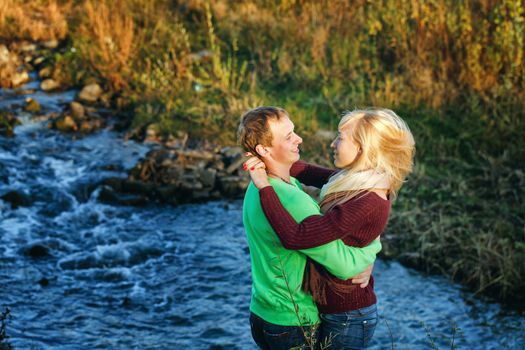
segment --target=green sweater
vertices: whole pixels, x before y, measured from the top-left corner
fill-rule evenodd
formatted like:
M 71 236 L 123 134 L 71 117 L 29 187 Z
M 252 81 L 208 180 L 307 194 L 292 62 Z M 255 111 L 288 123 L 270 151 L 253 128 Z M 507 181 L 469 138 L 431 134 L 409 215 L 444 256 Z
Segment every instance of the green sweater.
M 252 279 L 252 296 L 249 310 L 266 321 L 277 325 L 290 326 L 297 326 L 301 324 L 315 324 L 320 322 L 316 305 L 311 296 L 305 293 L 301 288 L 307 256 L 325 266 L 330 273 L 341 279 L 347 279 L 358 274 L 375 261 L 376 255 L 381 249 L 380 241 L 375 241 L 367 247 L 361 248 L 346 246 L 340 239 L 319 247 L 297 251 L 285 249 L 266 218 L 260 203 L 259 191 L 251 182 L 245 194 L 243 209 L 243 220 L 250 252 Z M 293 186 L 277 179 L 268 178 L 283 205 L 296 221 L 300 222 L 310 216 L 320 214 L 319 206 L 309 195 L 303 192 L 298 181 L 292 177 Z M 298 307 L 301 320 L 299 321 L 289 292 L 293 293 L 293 300 Z

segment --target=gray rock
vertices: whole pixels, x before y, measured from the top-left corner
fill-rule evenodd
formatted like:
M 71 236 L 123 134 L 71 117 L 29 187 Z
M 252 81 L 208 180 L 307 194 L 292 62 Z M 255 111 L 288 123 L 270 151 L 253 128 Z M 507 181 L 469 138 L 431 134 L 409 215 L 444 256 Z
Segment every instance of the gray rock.
M 226 169 L 226 173 L 231 174 L 236 171 L 240 169 L 242 164 L 243 164 L 246 159 L 241 153 L 240 155 L 238 155 Z
M 165 186 L 161 186 L 156 189 L 156 192 L 159 199 L 163 202 L 169 203 L 172 204 L 177 204 L 178 200 L 179 186 L 173 185 L 169 185 Z
M 205 200 L 210 199 L 211 195 L 210 194 L 210 190 L 208 189 L 204 189 L 200 190 L 196 190 L 192 192 L 192 198 L 199 201 L 201 200 Z
M 215 183 L 217 172 L 218 171 L 212 168 L 207 168 L 209 169 L 200 169 L 199 171 L 199 175 L 202 182 L 205 187 L 208 187 L 213 188 L 215 185 Z
M 221 154 L 226 157 L 232 158 L 235 157 L 240 154 L 244 154 L 242 148 L 238 147 L 225 147 L 221 149 Z
M 190 173 L 192 174 L 187 174 L 182 176 L 181 183 L 181 188 L 184 190 L 194 191 L 198 190 L 202 190 L 204 187 L 200 181 L 196 178 L 198 176 L 194 173 Z
M 52 79 L 46 79 L 41 83 L 40 88 L 44 91 L 49 91 L 54 90 L 60 87 L 60 84 L 56 81 Z
M 188 191 L 193 191 L 202 190 L 204 187 L 202 183 L 194 178 L 190 179 L 192 180 L 183 180 L 181 183 L 181 189 Z
M 83 101 L 90 102 L 95 102 L 98 100 L 102 93 L 102 89 L 99 85 L 95 83 L 96 84 L 90 84 L 85 86 L 81 91 L 78 96 L 79 99 Z
M 236 176 L 227 176 L 219 178 L 219 188 L 223 196 L 233 198 L 237 198 L 242 196 L 248 185 L 249 181 L 243 178 Z
M 183 169 L 179 166 L 178 165 L 166 169 L 166 170 L 162 171 L 160 175 L 158 175 L 157 179 L 160 183 L 167 184 L 180 184 L 180 180 L 182 177 L 183 173 Z
M 147 196 L 151 196 L 154 193 L 155 185 L 151 183 L 147 183 L 140 181 L 127 180 L 122 182 L 122 190 L 125 192 L 137 194 L 142 194 Z

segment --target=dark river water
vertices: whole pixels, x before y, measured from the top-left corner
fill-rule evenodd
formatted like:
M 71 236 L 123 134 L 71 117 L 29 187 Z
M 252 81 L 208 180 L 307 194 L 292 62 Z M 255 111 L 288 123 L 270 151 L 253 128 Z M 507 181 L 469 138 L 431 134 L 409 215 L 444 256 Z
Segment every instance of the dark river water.
M 25 197 L 26 205 L 15 208 L 0 199 L 0 309 L 10 308 L 13 317 L 7 325 L 8 341 L 17 349 L 256 349 L 249 331 L 250 268 L 249 255 L 242 224 L 242 201 L 222 201 L 180 206 L 153 205 L 142 207 L 129 207 L 104 204 L 98 199 L 100 190 L 95 184 L 108 176 L 122 176 L 149 149 L 142 145 L 123 141 L 120 135 L 108 130 L 76 140 L 48 129 L 45 122 L 35 121 L 15 107 L 27 97 L 4 89 L 0 94 L 0 109 L 15 110 L 24 123 L 15 129 L 16 137 L 9 139 L 0 137 L 0 196 L 13 190 Z M 375 271 L 381 321 L 376 331 L 371 349 L 450 349 L 453 337 L 455 349 L 525 349 L 525 315 L 477 299 L 443 277 L 428 277 L 393 262 L 377 261 Z M 31 95 L 41 103 L 45 111 L 58 111 L 74 97 L 74 91 L 51 95 L 37 92 Z

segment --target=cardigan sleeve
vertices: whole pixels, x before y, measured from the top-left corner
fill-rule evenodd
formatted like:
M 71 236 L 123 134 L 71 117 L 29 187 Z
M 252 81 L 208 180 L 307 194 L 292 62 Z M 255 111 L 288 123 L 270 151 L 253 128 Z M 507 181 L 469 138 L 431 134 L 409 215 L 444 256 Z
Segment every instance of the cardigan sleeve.
M 268 186 L 260 190 L 260 199 L 264 213 L 272 227 L 279 237 L 284 247 L 288 249 L 297 250 L 317 247 L 337 239 L 344 239 L 345 243 L 353 246 L 364 247 L 374 240 L 379 233 L 367 224 L 371 214 L 379 214 L 379 220 L 386 222 L 383 217 L 381 207 L 373 195 L 368 194 L 358 199 L 352 200 L 337 206 L 324 215 L 313 215 L 306 218 L 301 223 L 297 223 L 284 207 L 272 187 Z M 361 230 L 361 226 L 367 226 L 367 230 Z M 385 217 L 388 218 L 388 210 Z
M 290 170 L 290 175 L 298 179 L 302 183 L 309 186 L 313 186 L 319 188 L 326 184 L 331 176 L 337 172 L 337 170 L 333 169 L 326 168 L 311 164 L 299 160 L 293 164 Z

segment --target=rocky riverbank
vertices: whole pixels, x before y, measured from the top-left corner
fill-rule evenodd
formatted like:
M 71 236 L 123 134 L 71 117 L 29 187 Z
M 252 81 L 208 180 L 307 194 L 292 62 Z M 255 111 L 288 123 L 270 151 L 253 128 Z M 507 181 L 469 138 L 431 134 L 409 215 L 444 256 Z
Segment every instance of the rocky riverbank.
M 187 133 L 181 131 L 178 136 L 162 137 L 157 125 L 151 124 L 131 132 L 126 136 L 150 145 L 153 149 L 129 171 L 127 178 L 109 178 L 103 181 L 100 198 L 104 201 L 128 205 L 140 205 L 152 202 L 176 204 L 223 198 L 241 198 L 249 182 L 248 176 L 240 170 L 243 160 L 242 150 L 237 147 L 223 147 L 203 141 L 189 139 Z M 59 131 L 81 136 L 122 122 L 121 118 L 115 118 L 120 113 L 115 109 L 113 96 L 107 92 L 96 82 L 79 88 L 74 101 L 64 105 L 61 112 L 51 112 L 43 110 L 36 99 L 26 97 L 24 106 L 10 105 L 8 110 L 1 112 L 0 132 L 6 136 L 14 136 L 13 127 L 19 122 L 11 111 L 20 110 L 31 115 L 33 119 L 48 121 L 48 126 Z M 39 80 L 38 89 L 48 94 L 72 88 L 54 79 L 56 68 L 46 63 L 53 50 L 59 50 L 59 44 L 55 42 L 38 44 L 20 43 L 0 46 L 0 72 L 2 86 L 10 89 L 16 94 L 29 94 L 35 90 L 23 88 L 33 77 Z M 20 205 L 19 195 L 10 195 L 5 198 L 14 205 Z
M 27 42 L 16 42 L 8 45 L 0 44 L 0 88 L 9 89 L 10 93 L 18 95 L 28 95 L 39 91 L 53 94 L 72 89 L 78 89 L 75 100 L 64 107 L 60 113 L 43 111 L 38 101 L 28 97 L 22 105 L 8 105 L 6 110 L 0 111 L 0 133 L 5 136 L 13 136 L 13 127 L 17 122 L 11 111 L 20 109 L 29 114 L 36 120 L 49 120 L 48 126 L 63 132 L 71 132 L 85 134 L 97 131 L 106 126 L 108 117 L 114 114 L 115 94 L 105 91 L 96 81 L 79 87 L 73 87 L 63 80 L 61 69 L 53 65 L 53 54 L 64 54 L 64 49 L 56 39 L 48 42 L 33 43 Z M 38 84 L 30 84 L 30 89 L 26 86 L 33 81 L 37 80 Z
M 120 204 L 137 205 L 145 204 L 151 201 L 173 204 L 189 203 L 222 198 L 241 198 L 249 182 L 249 177 L 240 170 L 244 159 L 241 149 L 236 147 L 226 147 L 222 148 L 217 146 L 194 149 L 177 148 L 160 148 L 150 151 L 147 156 L 130 170 L 128 178 L 109 178 L 103 182 L 103 188 L 100 198 L 104 201 L 115 202 Z

